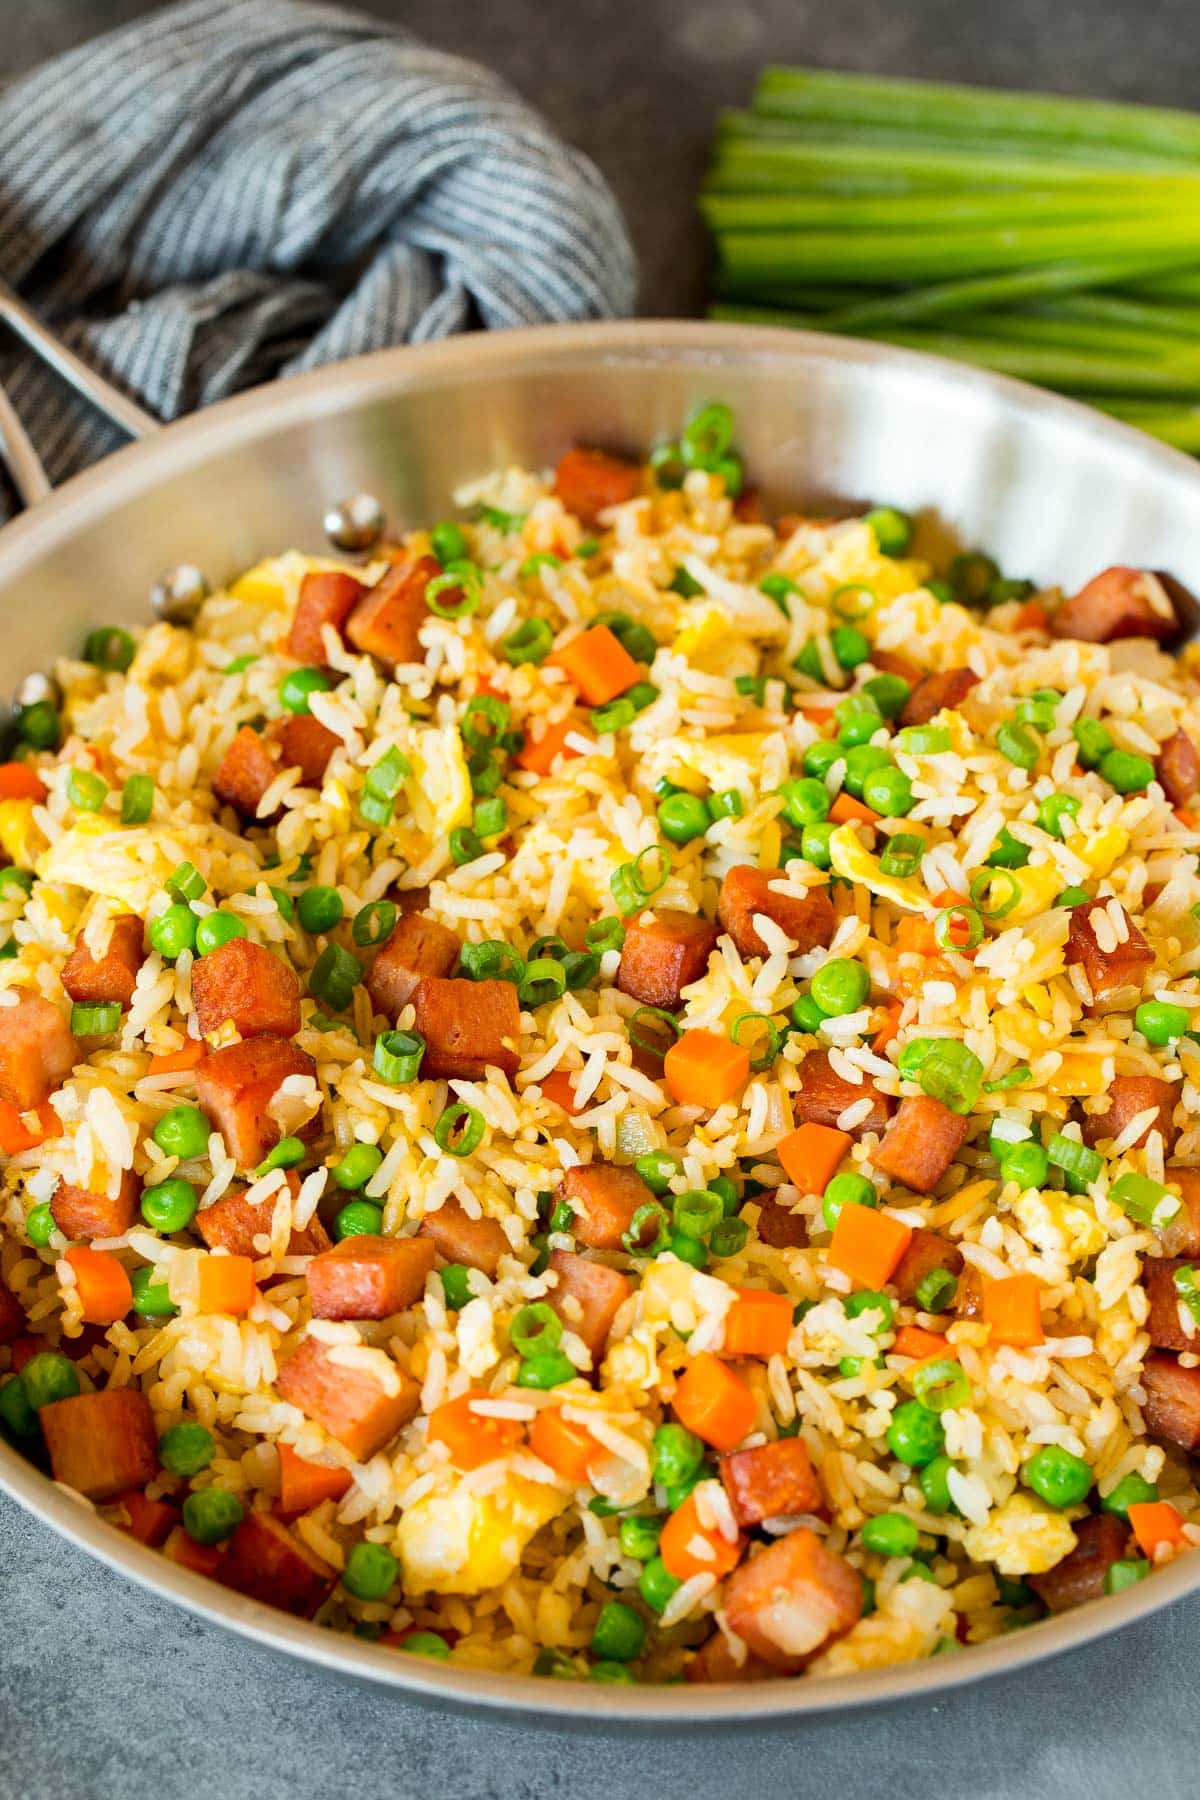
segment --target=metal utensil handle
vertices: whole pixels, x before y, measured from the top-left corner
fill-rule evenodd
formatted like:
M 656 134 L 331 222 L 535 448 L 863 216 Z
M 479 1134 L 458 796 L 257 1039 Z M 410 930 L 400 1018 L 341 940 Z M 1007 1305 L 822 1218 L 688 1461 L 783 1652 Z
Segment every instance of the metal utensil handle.
M 147 436 L 161 428 L 159 420 L 129 399 L 91 368 L 46 327 L 12 289 L 0 280 L 0 315 L 35 353 L 111 420 L 136 439 Z
M 50 494 L 52 487 L 44 467 L 4 389 L 0 385 L 0 455 L 7 466 L 21 503 L 30 508 Z

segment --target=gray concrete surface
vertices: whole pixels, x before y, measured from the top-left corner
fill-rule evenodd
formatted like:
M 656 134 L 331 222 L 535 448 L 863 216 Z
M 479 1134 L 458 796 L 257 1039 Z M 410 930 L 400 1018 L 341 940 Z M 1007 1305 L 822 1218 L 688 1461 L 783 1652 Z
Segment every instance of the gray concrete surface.
M 939 1703 L 856 1715 L 771 1734 L 646 1739 L 626 1733 L 588 1739 L 409 1707 L 385 1695 L 316 1675 L 197 1622 L 118 1579 L 0 1500 L 0 1800 L 115 1800 L 133 1796 L 266 1800 L 351 1795 L 356 1799 L 601 1800 L 818 1796 L 844 1800 L 1076 1800 L 1182 1800 L 1199 1790 L 1200 1725 L 1193 1693 L 1200 1660 L 1200 1603 L 1180 1605 L 1147 1624 L 1023 1675 L 963 1691 Z M 1188 105 L 1200 103 L 1200 35 L 1194 0 L 640 0 L 368 0 L 365 8 L 501 70 L 603 167 L 627 210 L 643 264 L 643 311 L 660 315 L 700 310 L 705 250 L 689 208 L 715 110 L 744 100 L 763 61 L 788 60 Z M 6 0 L 0 70 L 12 74 L 152 7 L 143 0 Z

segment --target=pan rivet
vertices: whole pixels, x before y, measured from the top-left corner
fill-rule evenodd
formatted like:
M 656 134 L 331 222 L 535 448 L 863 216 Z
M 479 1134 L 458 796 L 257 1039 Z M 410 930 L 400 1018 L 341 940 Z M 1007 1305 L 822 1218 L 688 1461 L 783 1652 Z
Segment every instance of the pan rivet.
M 57 710 L 61 709 L 63 698 L 61 686 L 54 677 L 43 673 L 32 673 L 23 678 L 16 689 L 13 698 L 14 709 L 18 711 L 22 709 L 47 702 Z
M 385 519 L 383 508 L 373 495 L 360 492 L 330 507 L 324 515 L 323 524 L 326 534 L 336 548 L 348 552 L 365 551 L 371 548 L 383 534 Z
M 158 619 L 177 625 L 187 625 L 193 622 L 203 602 L 211 591 L 204 575 L 195 565 L 180 564 L 165 572 L 154 585 L 151 591 L 151 606 Z

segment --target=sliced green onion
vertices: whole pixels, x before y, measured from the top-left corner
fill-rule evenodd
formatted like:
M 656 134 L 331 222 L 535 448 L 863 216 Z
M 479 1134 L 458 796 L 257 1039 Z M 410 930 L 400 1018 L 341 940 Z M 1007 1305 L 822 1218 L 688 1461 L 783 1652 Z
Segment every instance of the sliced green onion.
M 128 777 L 122 789 L 120 804 L 120 818 L 123 825 L 134 825 L 146 823 L 151 818 L 154 796 L 154 782 L 150 776 L 138 773 Z
M 558 569 L 563 565 L 560 557 L 547 552 L 536 552 L 525 558 L 519 566 L 517 572 L 518 579 L 528 579 L 535 575 L 543 568 Z
M 365 787 L 368 792 L 384 799 L 395 799 L 404 781 L 411 773 L 410 761 L 393 745 L 368 771 L 365 778 Z
M 511 716 L 511 706 L 494 695 L 475 695 L 468 703 L 460 725 L 460 735 L 469 748 L 478 751 L 493 748 L 508 727 Z
M 918 1082 L 924 1092 L 961 1116 L 969 1115 L 978 1099 L 983 1067 L 978 1057 L 963 1043 L 949 1038 L 934 1040 L 921 1062 L 917 1075 Z
M 919 866 L 927 848 L 925 840 L 915 834 L 897 833 L 888 842 L 880 857 L 880 871 L 890 877 L 907 878 L 914 874 Z
M 1077 1140 L 1056 1132 L 1046 1146 L 1047 1158 L 1052 1165 L 1089 1185 L 1095 1182 L 1103 1172 L 1104 1160 L 1098 1152 Z
M 610 950 L 621 950 L 625 940 L 625 928 L 617 916 L 606 916 L 589 924 L 585 931 L 585 943 L 589 949 L 602 954 Z
M 829 603 L 831 610 L 840 618 L 851 621 L 865 617 L 878 605 L 878 597 L 872 588 L 860 583 L 850 583 L 840 586 L 831 593 Z
M 479 801 L 474 809 L 472 828 L 481 840 L 501 835 L 506 830 L 508 817 L 506 803 L 502 798 L 493 797 Z
M 106 671 L 125 673 L 130 666 L 136 653 L 135 640 L 129 632 L 117 627 L 106 627 L 94 631 L 88 635 L 84 648 L 84 660 Z
M 1027 771 L 1031 771 L 1038 762 L 1040 751 L 1037 739 L 1029 727 L 1010 720 L 1004 720 L 996 732 L 996 747 L 1007 760 Z
M 1031 1079 L 1032 1071 L 1028 1065 L 1019 1064 L 1002 1076 L 983 1084 L 983 1091 L 989 1093 L 1002 1092 L 1025 1084 Z
M 369 823 L 383 828 L 392 822 L 394 811 L 394 801 L 365 789 L 359 798 L 358 809 L 362 818 Z
M 649 1006 L 639 1006 L 631 1016 L 627 1028 L 629 1039 L 636 1047 L 653 1056 L 662 1057 L 671 1044 L 680 1034 L 680 1027 L 674 1015 L 665 1009 Z M 656 1038 L 653 1033 L 643 1029 L 642 1021 L 653 1020 L 661 1031 L 670 1034 L 665 1046 L 661 1035 Z
M 553 642 L 553 633 L 548 623 L 541 618 L 532 618 L 525 621 L 502 640 L 501 649 L 507 661 L 514 665 L 529 663 L 541 663 L 549 652 Z
M 971 881 L 969 894 L 982 919 L 989 921 L 1004 917 L 1016 907 L 1022 896 L 1021 884 L 1009 870 L 1002 868 L 980 871 Z M 985 902 L 985 897 L 990 895 L 996 883 L 1008 883 L 1008 893 L 1002 900 Z
M 912 755 L 929 755 L 949 751 L 952 747 L 951 733 L 948 727 L 926 725 L 904 727 L 896 733 L 893 742 L 896 749 Z
M 456 827 L 450 833 L 447 841 L 451 857 L 456 866 L 463 867 L 475 861 L 484 854 L 484 845 L 474 830 L 468 827 Z
M 591 710 L 589 717 L 593 729 L 600 734 L 615 733 L 628 727 L 633 721 L 638 710 L 628 695 L 624 695 Z
M 694 414 L 685 427 L 679 442 L 679 456 L 687 468 L 698 468 L 710 471 L 726 457 L 731 447 L 734 428 L 732 410 L 723 402 L 713 402 L 702 407 Z
M 610 878 L 610 888 L 624 916 L 641 909 L 666 883 L 671 873 L 672 863 L 669 851 L 662 844 L 655 844 L 642 851 L 632 862 L 620 866 Z
M 794 595 L 802 595 L 802 590 L 792 578 L 780 572 L 770 572 L 759 581 L 759 590 L 774 603 L 785 618 L 791 618 L 790 597 Z
M 1127 1172 L 1109 1187 L 1109 1198 L 1129 1217 L 1139 1224 L 1158 1229 L 1170 1222 L 1181 1211 L 1182 1201 L 1161 1184 L 1143 1175 Z
M 650 1201 L 640 1205 L 634 1213 L 628 1228 L 621 1238 L 622 1245 L 632 1255 L 658 1256 L 669 1247 L 671 1223 L 670 1217 L 665 1208 L 657 1201 Z M 645 1241 L 647 1234 L 652 1228 L 653 1236 L 649 1241 Z
M 729 1035 L 732 1043 L 741 1046 L 741 1028 L 750 1023 L 760 1028 L 765 1038 L 764 1049 L 751 1058 L 750 1067 L 752 1071 L 760 1072 L 771 1067 L 778 1057 L 782 1041 L 782 1033 L 774 1021 L 766 1014 L 747 1012 L 738 1016 L 730 1026 Z
M 686 471 L 679 443 L 665 443 L 657 446 L 650 452 L 648 463 L 660 487 L 671 490 L 680 488 Z
M 253 653 L 247 653 L 234 658 L 224 666 L 221 672 L 226 675 L 243 673 L 247 669 L 257 663 L 260 659 L 258 655 Z
M 958 1279 L 947 1268 L 934 1268 L 915 1287 L 914 1298 L 920 1310 L 932 1313 L 947 1311 L 952 1304 L 958 1290 Z
M 582 560 L 588 560 L 597 555 L 601 548 L 601 542 L 596 538 L 592 537 L 580 540 L 575 549 L 575 556 Z
M 562 1320 L 547 1302 L 535 1302 L 521 1307 L 514 1317 L 509 1328 L 509 1342 L 521 1356 L 527 1356 L 556 1347 L 561 1343 L 563 1328 Z
M 507 535 L 511 534 L 519 530 L 529 515 L 525 513 L 512 513 L 493 506 L 483 505 L 480 512 L 481 519 L 497 530 Z
M 372 1064 L 374 1071 L 386 1084 L 396 1086 L 407 1084 L 417 1079 L 426 1044 L 422 1035 L 412 1030 L 393 1030 L 381 1034 L 376 1040 L 373 1053 Z
M 673 1224 L 678 1232 L 701 1241 L 707 1240 L 712 1231 L 724 1216 L 724 1205 L 720 1196 L 708 1190 L 693 1189 L 676 1196 L 672 1205 Z
M 560 998 L 566 990 L 567 982 L 566 971 L 561 963 L 551 957 L 539 957 L 528 962 L 522 979 L 518 987 L 518 998 L 522 1006 L 531 1009 Z
M 387 940 L 394 929 L 399 915 L 395 904 L 387 900 L 379 900 L 362 907 L 354 918 L 352 928 L 353 941 L 360 947 L 375 948 Z
M 474 563 L 465 559 L 458 559 L 446 565 L 443 573 L 429 582 L 425 589 L 425 601 L 430 610 L 446 620 L 458 620 L 473 614 L 479 606 L 482 596 L 481 573 Z M 442 599 L 443 594 L 458 594 L 458 600 Z
M 741 1252 L 748 1240 L 749 1228 L 746 1221 L 739 1217 L 723 1218 L 713 1229 L 709 1241 L 710 1254 L 715 1258 L 731 1257 Z
M 328 943 L 311 970 L 309 978 L 309 993 L 334 1013 L 345 1011 L 351 1003 L 354 987 L 362 978 L 362 966 L 356 957 L 336 943 Z
M 959 952 L 975 948 L 981 943 L 984 933 L 983 921 L 978 911 L 972 906 L 961 904 L 946 908 L 937 915 L 934 924 L 935 940 L 942 949 Z
M 197 899 L 203 895 L 206 889 L 206 883 L 194 866 L 189 860 L 179 864 L 166 879 L 165 884 L 166 891 L 178 902 L 185 902 Z
M 924 1363 L 912 1373 L 911 1381 L 915 1396 L 929 1411 L 940 1412 L 965 1406 L 971 1398 L 970 1383 L 959 1362 L 949 1359 L 939 1359 Z
M 434 1125 L 434 1139 L 443 1152 L 461 1158 L 471 1154 L 482 1142 L 485 1126 L 483 1114 L 460 1101 L 447 1106 Z
M 477 981 L 493 979 L 506 980 L 518 984 L 524 979 L 525 961 L 514 948 L 501 940 L 486 940 L 478 943 L 466 943 L 461 948 L 459 956 L 459 971 L 470 979 Z
M 109 1035 L 119 1028 L 121 1016 L 121 1007 L 119 1003 L 76 1003 L 71 1007 L 70 1028 L 73 1034 L 82 1037 L 96 1037 Z
M 67 797 L 72 807 L 77 811 L 98 812 L 103 805 L 108 792 L 108 785 L 103 779 L 91 771 L 72 768 L 68 773 L 66 788 Z

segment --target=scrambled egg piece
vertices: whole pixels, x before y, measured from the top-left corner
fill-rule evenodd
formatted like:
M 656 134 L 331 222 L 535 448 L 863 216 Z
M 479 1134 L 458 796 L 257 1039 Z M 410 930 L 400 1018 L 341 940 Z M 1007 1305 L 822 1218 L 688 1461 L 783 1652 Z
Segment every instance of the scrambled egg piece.
M 1083 1206 L 1056 1192 L 1041 1192 L 1030 1189 L 1018 1198 L 1012 1209 L 1024 1234 L 1039 1250 L 1054 1252 L 1061 1247 L 1070 1262 L 1080 1262 L 1100 1252 L 1106 1241 L 1106 1234 L 1093 1215 Z
M 786 746 L 781 734 L 744 732 L 713 735 L 704 739 L 672 738 L 658 746 L 655 762 L 668 770 L 673 780 L 678 773 L 699 776 L 716 793 L 733 787 L 744 793 L 777 785 L 786 776 Z M 693 785 L 684 780 L 681 785 Z
M 548 1485 L 512 1475 L 503 1486 L 487 1494 L 476 1494 L 462 1486 L 447 1495 L 431 1494 L 405 1510 L 397 1529 L 405 1590 L 410 1596 L 428 1592 L 476 1595 L 505 1582 L 517 1569 L 523 1552 L 537 1531 L 571 1504 L 571 1496 Z
M 651 1325 L 671 1323 L 682 1335 L 696 1329 L 702 1317 L 725 1313 L 734 1300 L 733 1290 L 723 1282 L 694 1268 L 688 1264 L 670 1257 L 654 1261 L 647 1268 L 640 1291 L 642 1318 Z
M 993 1563 L 1003 1575 L 1043 1574 L 1061 1561 L 1076 1545 L 1076 1536 L 1069 1522 L 1059 1514 L 1042 1508 L 1028 1495 L 1016 1492 L 1004 1506 L 993 1512 L 985 1524 L 971 1527 L 963 1535 L 964 1549 L 971 1560 L 982 1564 Z
M 169 832 L 159 827 L 132 828 L 118 826 L 96 815 L 80 819 L 40 857 L 35 871 L 42 881 L 75 885 L 115 901 L 124 908 L 144 916 L 169 875 L 187 856 L 187 852 Z
M 0 802 L 0 846 L 13 864 L 28 870 L 33 868 L 39 839 L 32 822 L 35 803 L 32 799 L 8 799 Z
M 433 726 L 416 731 L 412 748 L 408 753 L 411 772 L 404 785 L 418 829 L 431 838 L 443 837 L 456 827 L 470 822 L 473 809 L 472 789 L 458 728 Z
M 275 610 L 295 603 L 300 582 L 307 572 L 342 571 L 352 574 L 359 580 L 371 580 L 371 574 L 337 559 L 303 555 L 295 551 L 289 551 L 279 556 L 265 559 L 247 570 L 232 583 L 227 590 L 231 597 L 244 603 Z
M 1109 874 L 1129 845 L 1129 832 L 1120 826 L 1113 825 L 1091 834 L 1076 831 L 1065 840 L 1069 850 L 1084 860 L 1100 877 Z M 1023 871 L 1022 881 L 1028 871 Z
M 910 911 L 924 912 L 929 905 L 929 900 L 923 888 L 914 880 L 889 877 L 882 874 L 877 859 L 865 845 L 852 824 L 847 823 L 836 828 L 830 836 L 829 847 L 832 868 L 834 873 L 860 885 Z

